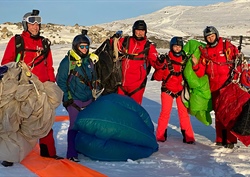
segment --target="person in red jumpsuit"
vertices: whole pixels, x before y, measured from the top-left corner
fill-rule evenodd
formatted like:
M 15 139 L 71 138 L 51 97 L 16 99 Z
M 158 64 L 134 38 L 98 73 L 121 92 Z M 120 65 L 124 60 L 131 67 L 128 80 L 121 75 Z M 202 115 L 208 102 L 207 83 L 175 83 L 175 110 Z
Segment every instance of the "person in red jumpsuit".
M 127 38 L 123 37 L 119 39 L 117 46 L 119 51 L 121 55 L 122 64 L 122 82 L 118 89 L 117 93 L 123 95 L 127 95 L 134 99 L 138 104 L 142 103 L 143 96 L 145 89 L 147 78 L 147 72 L 150 65 L 154 67 L 155 63 L 157 59 L 158 53 L 154 45 L 148 41 L 146 34 L 147 32 L 147 26 L 144 20 L 138 20 L 133 24 L 132 31 L 133 35 Z
M 52 56 L 50 48 L 44 48 L 42 40 L 46 39 L 40 36 L 41 22 L 41 18 L 39 15 L 39 10 L 33 10 L 32 12 L 26 13 L 23 17 L 22 25 L 24 30 L 21 35 L 23 41 L 24 49 L 20 52 L 20 60 L 26 63 L 29 67 L 32 73 L 36 75 L 42 83 L 43 82 L 48 81 L 55 82 L 55 76 L 54 72 Z M 51 129 L 47 136 L 39 140 L 40 148 L 40 155 L 44 157 L 49 157 L 57 159 L 62 159 L 62 157 L 57 156 L 56 153 L 55 144 L 53 136 L 53 129 Z M 6 64 L 10 62 L 14 62 L 19 59 L 17 59 L 16 50 L 16 40 L 15 36 L 10 39 L 7 45 L 6 49 L 1 62 L 2 65 Z M 2 164 L 4 166 L 11 166 L 14 164 L 11 162 L 3 161 Z
M 200 48 L 201 52 L 201 56 L 199 62 L 193 55 L 192 59 L 193 63 L 193 68 L 199 78 L 200 77 L 207 73 L 209 79 L 210 88 L 212 96 L 212 102 L 214 109 L 216 106 L 216 100 L 219 94 L 220 89 L 224 87 L 229 83 L 231 71 L 233 69 L 233 65 L 234 61 L 239 54 L 237 47 L 232 44 L 229 40 L 224 40 L 220 37 L 217 29 L 213 26 L 207 26 L 203 32 L 205 40 L 207 44 L 205 48 Z M 216 145 L 221 146 L 228 148 L 233 148 L 237 142 L 237 138 L 220 122 L 218 117 L 215 117 L 216 140 L 215 141 Z
M 161 92 L 161 110 L 160 115 L 158 120 L 158 124 L 156 132 L 156 137 L 157 141 L 164 142 L 167 140 L 167 129 L 170 118 L 170 115 L 172 108 L 174 98 L 176 101 L 179 118 L 180 126 L 183 137 L 183 143 L 194 144 L 195 141 L 194 134 L 191 123 L 187 108 L 184 105 L 181 98 L 181 93 L 183 89 L 183 70 L 185 66 L 186 57 L 184 52 L 182 51 L 183 47 L 183 39 L 180 37 L 173 37 L 170 42 L 170 52 L 166 55 L 160 55 L 158 65 L 157 66 L 161 65 L 161 69 L 157 69 L 154 73 L 153 78 L 158 81 L 162 81 Z

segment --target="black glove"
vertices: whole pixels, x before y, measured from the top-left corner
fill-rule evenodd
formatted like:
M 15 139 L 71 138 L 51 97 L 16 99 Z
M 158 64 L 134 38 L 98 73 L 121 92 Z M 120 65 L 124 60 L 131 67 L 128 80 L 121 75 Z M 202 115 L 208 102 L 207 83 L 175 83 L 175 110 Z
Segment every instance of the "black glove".
M 69 99 L 69 100 L 63 102 L 63 106 L 67 109 L 67 107 L 71 105 L 73 103 L 73 99 Z
M 116 32 L 113 36 L 113 37 L 120 38 L 122 35 L 123 33 L 124 32 L 120 30 Z
M 162 63 L 160 64 L 164 63 L 164 62 L 166 58 L 167 57 L 163 54 L 161 54 L 158 58 L 159 63 Z

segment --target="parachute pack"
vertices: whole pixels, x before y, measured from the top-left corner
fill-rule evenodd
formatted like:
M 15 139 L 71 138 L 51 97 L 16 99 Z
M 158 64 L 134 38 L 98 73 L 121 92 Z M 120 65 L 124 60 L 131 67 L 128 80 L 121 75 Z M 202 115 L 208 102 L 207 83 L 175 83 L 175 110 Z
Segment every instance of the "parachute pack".
M 97 72 L 98 77 L 100 80 L 101 87 L 105 88 L 103 95 L 110 93 L 116 93 L 119 86 L 121 86 L 122 78 L 121 63 L 121 59 L 119 59 L 123 57 L 128 58 L 134 60 L 145 60 L 145 59 L 148 55 L 149 50 L 151 42 L 147 41 L 146 45 L 145 43 L 144 50 L 138 54 L 129 54 L 125 52 L 123 55 L 118 58 L 118 53 L 117 44 L 118 40 L 121 36 L 120 30 L 119 32 L 118 30 L 119 34 L 115 34 L 110 38 L 105 40 L 101 45 L 95 52 L 99 57 L 99 61 L 96 66 Z M 124 40 L 122 46 L 124 47 L 125 51 L 128 51 L 129 45 L 129 41 L 130 37 L 125 35 Z M 144 87 L 145 87 L 146 81 L 146 77 L 145 80 L 139 88 L 135 90 L 139 90 Z M 150 71 L 151 67 L 147 62 L 147 75 Z M 140 53 L 145 55 L 145 57 L 141 58 L 137 57 Z
M 16 56 L 16 62 L 17 62 L 23 59 L 25 50 L 26 51 L 33 52 L 38 52 L 38 50 L 30 49 L 25 49 L 24 46 L 24 41 L 21 35 L 17 34 L 15 36 L 15 40 L 16 52 L 15 50 Z M 34 60 L 33 66 L 35 66 L 39 64 L 44 60 L 46 59 L 50 50 L 50 47 L 51 43 L 48 38 L 41 37 L 42 41 L 43 49 L 40 54 Z M 38 61 L 35 60 L 39 57 L 43 55 L 43 57 Z

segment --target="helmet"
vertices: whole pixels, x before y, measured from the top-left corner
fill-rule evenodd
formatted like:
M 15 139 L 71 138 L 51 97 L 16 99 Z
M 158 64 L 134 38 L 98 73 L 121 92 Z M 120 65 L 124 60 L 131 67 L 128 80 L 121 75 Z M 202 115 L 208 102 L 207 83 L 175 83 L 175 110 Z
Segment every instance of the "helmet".
M 28 22 L 32 24 L 34 24 L 36 22 L 39 24 L 41 24 L 41 17 L 37 15 L 39 15 L 39 10 L 32 10 L 32 12 L 29 12 L 27 13 L 23 16 L 22 25 L 24 29 L 24 31 L 27 31 L 28 29 L 27 24 Z
M 204 39 L 208 44 L 212 46 L 216 46 L 218 42 L 219 37 L 219 33 L 217 29 L 213 26 L 208 26 L 204 29 L 203 33 L 204 37 Z M 208 36 L 212 34 L 215 34 L 216 35 L 216 39 L 213 43 L 209 43 L 206 38 Z
M 182 47 L 183 50 L 183 44 L 184 46 L 182 37 L 173 37 L 170 42 L 170 49 L 175 56 L 180 56 L 182 52 L 181 51 L 177 53 L 178 52 L 173 51 L 173 45 L 177 45 Z
M 133 25 L 132 30 L 134 34 L 135 29 L 136 30 L 137 29 L 141 30 L 145 30 L 147 33 L 147 26 L 144 20 L 137 20 Z
M 145 30 L 145 35 L 147 32 L 147 26 L 144 20 L 137 20 L 136 22 L 135 20 L 135 24 L 134 22 L 132 29 L 133 35 L 136 39 L 135 33 L 135 30 Z
M 83 54 L 78 48 L 81 43 L 85 43 L 89 45 L 90 45 L 91 41 L 89 37 L 87 35 L 87 30 L 82 30 L 82 34 L 75 36 L 72 43 L 72 48 L 79 56 L 83 57 L 87 54 Z M 87 53 L 88 55 L 88 52 Z

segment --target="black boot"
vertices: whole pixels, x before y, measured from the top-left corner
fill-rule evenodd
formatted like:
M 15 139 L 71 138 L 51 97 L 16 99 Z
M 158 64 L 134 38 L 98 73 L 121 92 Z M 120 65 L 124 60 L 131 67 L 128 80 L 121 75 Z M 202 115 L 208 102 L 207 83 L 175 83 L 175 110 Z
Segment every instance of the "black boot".
M 167 129 L 166 129 L 164 134 L 165 140 L 166 142 L 167 138 Z
M 185 135 L 185 130 L 181 130 L 183 137 L 183 143 L 191 144 L 195 144 L 194 141 L 188 141 L 187 143 Z
M 44 144 L 40 144 L 40 155 L 43 157 L 53 158 L 57 160 L 60 160 L 65 158 L 56 155 L 52 156 L 49 155 L 49 152 L 47 146 Z
M 3 160 L 1 164 L 5 167 L 13 166 L 13 162 L 4 161 Z
M 222 144 L 223 146 L 227 146 L 227 131 L 228 130 L 224 129 L 222 131 Z
M 40 155 L 43 157 L 50 157 L 47 145 L 45 144 L 40 144 Z

